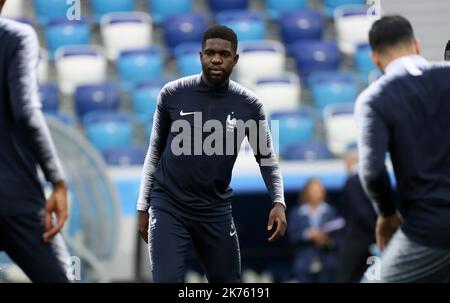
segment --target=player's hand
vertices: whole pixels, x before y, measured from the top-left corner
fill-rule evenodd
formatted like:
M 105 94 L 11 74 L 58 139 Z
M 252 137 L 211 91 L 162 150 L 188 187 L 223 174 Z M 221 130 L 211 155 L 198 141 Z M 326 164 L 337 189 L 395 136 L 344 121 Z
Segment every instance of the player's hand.
M 277 226 L 276 230 L 268 240 L 270 242 L 272 242 L 278 239 L 284 235 L 286 231 L 287 226 L 287 222 L 285 214 L 285 208 L 283 204 L 279 203 L 275 203 L 269 215 L 267 230 L 271 231 L 273 227 L 274 222 L 276 222 Z
M 68 191 L 66 183 L 63 181 L 57 181 L 53 186 L 53 191 L 50 196 L 47 200 L 45 206 L 45 233 L 43 234 L 43 238 L 45 242 L 50 241 L 62 228 L 64 224 L 68 217 L 68 210 L 67 199 Z M 52 217 L 53 212 L 56 214 L 56 224 L 53 224 Z
M 324 232 L 317 228 L 310 228 L 307 233 L 307 238 L 314 242 L 317 246 L 321 247 L 329 244 L 330 243 L 330 239 L 327 233 Z
M 147 243 L 148 243 L 148 233 L 149 219 L 149 215 L 148 211 L 138 211 L 138 222 L 139 232 L 143 240 Z
M 398 212 L 388 217 L 378 216 L 376 224 L 376 241 L 378 247 L 382 252 L 391 239 L 393 235 L 397 230 L 403 221 L 399 213 Z

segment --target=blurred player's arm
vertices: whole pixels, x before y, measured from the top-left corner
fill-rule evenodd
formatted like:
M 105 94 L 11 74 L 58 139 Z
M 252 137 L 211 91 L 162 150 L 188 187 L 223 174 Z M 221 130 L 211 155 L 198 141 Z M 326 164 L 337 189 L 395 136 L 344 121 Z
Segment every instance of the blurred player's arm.
M 19 41 L 15 47 L 8 68 L 8 86 L 10 94 L 11 107 L 15 122 L 20 125 L 20 129 L 26 137 L 30 148 L 34 156 L 42 170 L 47 180 L 53 184 L 53 191 L 46 203 L 45 210 L 46 233 L 44 235 L 44 240 L 49 240 L 59 232 L 68 216 L 67 211 L 67 188 L 61 164 L 57 155 L 55 146 L 53 142 L 41 108 L 38 91 L 37 68 L 39 57 L 39 46 L 36 34 L 32 28 L 24 25 Z M 51 215 L 54 211 L 57 216 L 57 221 L 54 227 L 51 219 Z
M 153 119 L 153 124 L 149 146 L 145 161 L 141 178 L 140 190 L 137 203 L 139 232 L 146 243 L 148 240 L 148 225 L 149 217 L 148 210 L 150 207 L 150 197 L 154 182 L 153 174 L 156 169 L 166 144 L 171 125 L 170 117 L 164 106 L 164 94 L 162 91 L 158 97 L 157 107 Z
M 389 139 L 389 132 L 384 120 L 368 103 L 363 100 L 358 100 L 355 109 L 355 116 L 359 130 L 358 135 L 359 171 L 359 175 L 364 189 L 369 198 L 373 201 L 377 212 L 379 214 L 376 229 L 376 236 L 379 247 L 383 249 L 390 239 L 401 223 L 394 200 L 394 195 L 385 163 L 385 156 L 387 151 Z
M 251 134 L 248 138 L 254 152 L 256 161 L 259 165 L 262 177 L 268 190 L 273 203 L 273 207 L 269 215 L 267 230 L 272 230 L 274 221 L 277 223 L 276 231 L 272 234 L 268 240 L 271 242 L 277 240 L 285 234 L 287 226 L 285 211 L 284 189 L 280 166 L 273 148 L 272 138 L 262 105 L 262 103 L 257 103 L 256 112 L 257 131 L 256 129 L 257 138 L 256 142 L 253 140 Z

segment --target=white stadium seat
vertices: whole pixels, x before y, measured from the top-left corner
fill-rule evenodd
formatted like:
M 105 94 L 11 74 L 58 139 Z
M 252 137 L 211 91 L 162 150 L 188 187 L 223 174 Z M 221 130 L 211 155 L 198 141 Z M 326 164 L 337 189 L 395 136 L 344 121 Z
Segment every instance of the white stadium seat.
M 143 48 L 151 45 L 152 34 L 153 30 L 152 25 L 152 20 L 149 14 L 138 12 L 119 12 L 117 13 L 108 13 L 101 18 L 100 29 L 103 42 L 108 59 L 115 60 L 120 52 L 127 49 Z
M 63 94 L 72 95 L 77 86 L 83 84 L 90 84 L 101 83 L 106 80 L 107 64 L 106 60 L 103 55 L 101 47 L 93 45 L 85 45 L 81 46 L 68 46 L 59 48 L 56 52 L 56 68 L 58 77 L 58 81 L 60 89 Z
M 301 99 L 301 87 L 299 79 L 297 75 L 293 73 L 285 73 L 277 75 L 260 77 L 256 79 L 253 89 L 254 93 L 262 100 L 265 110 L 268 116 L 273 111 L 288 110 L 292 109 L 293 110 L 298 109 L 301 104 L 300 97 Z
M 352 55 L 355 53 L 357 45 L 361 43 L 368 43 L 368 34 L 373 23 L 377 18 L 376 16 L 367 14 L 367 7 L 358 5 L 344 5 L 336 8 L 334 15 L 335 15 L 335 27 L 336 29 L 338 46 L 343 53 L 347 55 Z
M 285 49 L 281 42 L 270 40 L 259 40 L 255 41 L 246 41 L 240 42 L 240 44 L 238 52 L 240 56 L 239 61 L 236 67 L 236 73 L 239 82 L 245 86 L 250 88 L 253 83 L 258 77 L 274 75 L 282 73 L 285 71 Z
M 356 142 L 357 138 L 357 128 L 353 113 L 354 111 L 354 103 L 348 104 L 335 104 L 326 106 L 324 110 L 324 123 L 327 140 L 327 144 L 330 151 L 337 156 L 343 156 L 349 144 Z

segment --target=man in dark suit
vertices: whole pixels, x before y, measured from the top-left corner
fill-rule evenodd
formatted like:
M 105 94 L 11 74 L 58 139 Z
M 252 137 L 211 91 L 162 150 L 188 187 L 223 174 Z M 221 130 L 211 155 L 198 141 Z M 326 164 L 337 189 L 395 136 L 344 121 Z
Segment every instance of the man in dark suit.
M 346 222 L 346 227 L 342 242 L 339 248 L 336 278 L 336 282 L 341 283 L 346 283 L 359 282 L 367 268 L 367 261 L 371 254 L 369 250 L 371 244 L 375 243 L 375 232 L 376 214 L 372 204 L 365 193 L 362 187 L 357 170 L 358 158 L 356 146 L 350 146 L 346 155 L 345 160 L 348 176 L 342 191 L 342 202 L 344 215 Z

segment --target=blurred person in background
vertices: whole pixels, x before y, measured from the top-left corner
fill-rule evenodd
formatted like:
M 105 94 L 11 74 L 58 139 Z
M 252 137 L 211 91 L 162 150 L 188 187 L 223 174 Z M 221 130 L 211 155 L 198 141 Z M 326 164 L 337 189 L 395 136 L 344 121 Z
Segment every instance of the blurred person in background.
M 293 244 L 295 252 L 294 263 L 293 267 L 295 279 L 302 283 L 325 283 L 333 281 L 335 272 L 337 255 L 338 234 L 344 226 L 344 220 L 338 216 L 336 210 L 326 202 L 326 193 L 322 182 L 318 179 L 309 179 L 305 185 L 298 198 L 298 205 L 290 210 L 288 232 L 290 242 Z
M 33 282 L 68 282 L 64 268 L 58 259 L 52 240 L 62 228 L 68 216 L 67 205 L 67 188 L 62 169 L 56 150 L 42 112 L 38 91 L 37 68 L 39 57 L 39 42 L 34 29 L 28 25 L 0 17 L 0 136 L 1 144 L 0 153 L 0 249 L 5 251 Z M 49 199 L 45 200 L 44 192 L 36 168 L 38 164 L 41 168 L 46 178 L 54 187 Z M 0 0 L 0 12 L 6 1 Z M 56 221 L 52 220 L 52 214 L 56 214 Z
M 361 93 L 356 102 L 355 113 L 358 129 L 359 174 L 365 191 L 375 204 L 378 214 L 376 226 L 376 240 L 381 253 L 381 260 L 367 271 L 366 282 L 437 282 L 450 281 L 450 98 L 450 63 L 444 62 L 430 63 L 420 55 L 420 48 L 410 23 L 406 18 L 398 15 L 388 15 L 374 22 L 369 33 L 369 40 L 372 50 L 372 59 L 384 75 Z M 398 200 L 394 198 L 394 193 L 385 163 L 387 151 L 389 152 L 396 179 Z M 381 271 L 374 275 L 374 267 L 381 265 Z
M 358 157 L 356 144 L 349 146 L 345 157 L 345 164 L 348 176 L 346 181 L 342 190 L 342 199 L 343 213 L 346 223 L 341 245 L 339 245 L 336 278 L 335 282 L 342 283 L 348 283 L 359 282 L 367 268 L 367 259 L 371 256 L 370 249 L 371 245 L 375 242 L 375 233 L 376 213 L 371 202 L 363 190 L 358 173 Z

